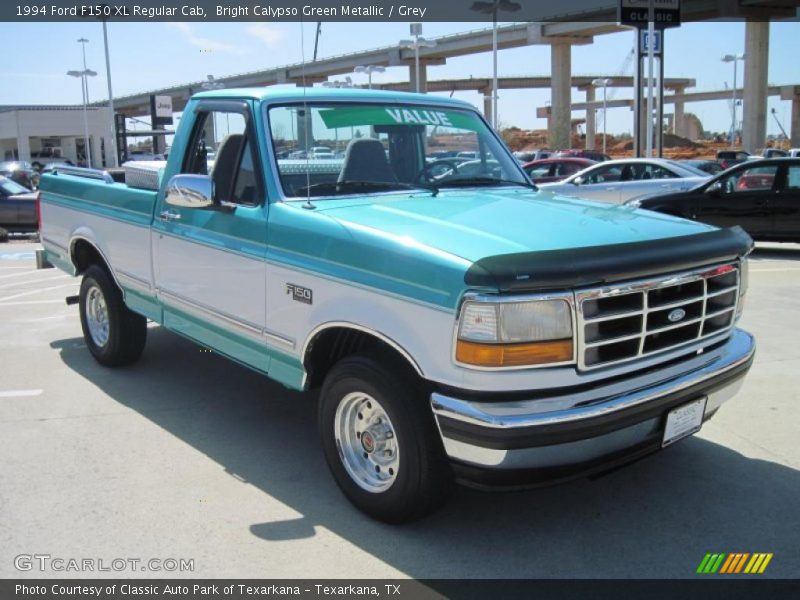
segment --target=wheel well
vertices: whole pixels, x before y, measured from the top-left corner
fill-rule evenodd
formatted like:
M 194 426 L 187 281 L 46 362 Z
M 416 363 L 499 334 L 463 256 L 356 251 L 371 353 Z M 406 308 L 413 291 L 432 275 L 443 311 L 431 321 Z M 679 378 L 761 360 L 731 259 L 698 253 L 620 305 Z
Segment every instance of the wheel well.
M 340 360 L 348 356 L 359 354 L 376 358 L 386 365 L 399 370 L 401 374 L 417 378 L 420 376 L 418 368 L 412 363 L 410 359 L 390 343 L 371 333 L 345 326 L 329 327 L 317 334 L 309 344 L 304 359 L 304 365 L 308 374 L 308 387 L 312 389 L 320 386 L 330 369 Z
M 77 274 L 81 274 L 90 266 L 94 264 L 98 265 L 109 272 L 109 268 L 100 252 L 89 242 L 83 239 L 79 239 L 74 242 L 70 255 L 72 262 L 75 265 Z

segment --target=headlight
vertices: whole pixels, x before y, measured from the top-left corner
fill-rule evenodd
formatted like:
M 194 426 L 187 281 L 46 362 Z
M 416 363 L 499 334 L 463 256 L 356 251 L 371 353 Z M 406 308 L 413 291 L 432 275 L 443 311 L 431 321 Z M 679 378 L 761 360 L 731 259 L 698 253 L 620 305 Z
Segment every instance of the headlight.
M 468 301 L 462 306 L 456 349 L 456 360 L 460 363 L 484 367 L 517 367 L 571 362 L 573 357 L 572 307 L 566 300 L 559 299 L 520 301 L 508 303 Z

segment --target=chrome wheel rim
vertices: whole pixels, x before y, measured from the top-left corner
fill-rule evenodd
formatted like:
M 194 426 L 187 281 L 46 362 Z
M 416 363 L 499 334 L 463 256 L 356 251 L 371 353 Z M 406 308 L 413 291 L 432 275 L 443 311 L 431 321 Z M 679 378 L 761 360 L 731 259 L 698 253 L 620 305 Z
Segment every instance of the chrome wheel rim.
M 99 347 L 105 346 L 108 341 L 109 335 L 109 326 L 107 306 L 102 292 L 98 287 L 93 285 L 86 294 L 85 309 L 86 320 L 90 336 L 95 345 Z
M 400 461 L 400 450 L 394 427 L 385 409 L 371 396 L 362 392 L 353 392 L 343 397 L 337 408 L 334 422 L 336 443 L 341 461 L 352 480 L 363 489 L 372 493 L 384 492 L 393 485 L 398 473 Z

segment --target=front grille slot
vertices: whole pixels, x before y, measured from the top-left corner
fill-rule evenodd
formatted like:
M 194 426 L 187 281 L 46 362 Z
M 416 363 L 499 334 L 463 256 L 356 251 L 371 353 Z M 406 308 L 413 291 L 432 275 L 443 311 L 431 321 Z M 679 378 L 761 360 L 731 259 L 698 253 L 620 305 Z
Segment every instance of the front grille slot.
M 739 286 L 739 274 L 734 264 L 725 266 L 603 289 L 579 290 L 576 294 L 578 309 L 578 364 L 581 369 L 598 368 L 699 342 L 708 337 L 719 335 L 732 328 L 735 318 Z

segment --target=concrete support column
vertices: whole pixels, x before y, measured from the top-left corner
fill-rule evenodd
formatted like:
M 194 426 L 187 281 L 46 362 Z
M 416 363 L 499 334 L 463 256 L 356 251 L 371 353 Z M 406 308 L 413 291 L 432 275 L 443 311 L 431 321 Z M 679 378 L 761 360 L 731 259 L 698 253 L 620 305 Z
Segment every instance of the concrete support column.
M 420 86 L 419 93 L 427 93 L 427 66 L 424 62 L 420 62 Z M 409 66 L 409 91 L 413 92 L 416 91 L 416 65 L 412 62 Z
M 683 101 L 674 101 L 673 122 L 672 130 L 674 134 L 685 138 L 687 134 L 685 123 L 685 106 Z M 685 90 L 684 88 L 677 88 L 673 91 L 676 95 L 680 95 L 684 94 Z
M 792 148 L 800 147 L 800 95 L 795 95 L 792 100 L 791 107 L 790 136 L 790 144 Z
M 551 116 L 549 128 L 549 146 L 553 149 L 566 149 L 570 147 L 571 116 L 571 45 L 564 43 L 551 44 Z
M 492 118 L 492 101 L 491 88 L 484 88 L 479 91 L 483 96 L 483 115 L 486 120 L 491 124 Z
M 101 142 L 101 136 L 97 135 L 90 136 L 90 140 L 92 163 L 93 168 L 102 168 L 104 165 L 103 161 L 104 159 Z M 159 150 L 163 152 L 164 146 L 164 138 L 159 136 Z
M 31 161 L 30 152 L 30 142 L 28 136 L 20 135 L 18 134 L 16 141 L 18 160 L 25 161 Z
M 745 32 L 745 46 L 743 112 L 743 150 L 753 153 L 764 146 L 766 137 L 768 79 L 769 22 L 753 21 L 747 21 Z
M 586 113 L 586 128 L 585 149 L 589 150 L 593 150 L 595 147 L 596 121 L 597 111 L 595 108 L 587 108 Z M 586 95 L 586 101 L 591 103 L 595 98 L 595 91 L 594 87 L 589 87 L 585 89 Z

